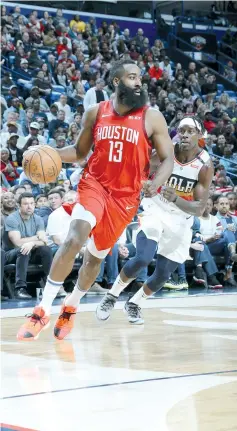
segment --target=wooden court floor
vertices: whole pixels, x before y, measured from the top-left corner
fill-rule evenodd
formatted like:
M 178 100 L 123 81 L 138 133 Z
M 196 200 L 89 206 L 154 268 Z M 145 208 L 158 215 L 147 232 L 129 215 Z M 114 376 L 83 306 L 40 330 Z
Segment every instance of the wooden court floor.
M 91 304 L 91 311 L 82 310 L 78 313 L 75 327 L 69 339 L 62 342 L 55 340 L 52 335 L 53 325 L 57 315 L 52 315 L 52 326 L 34 343 L 18 343 L 15 337 L 18 328 L 24 320 L 22 317 L 5 317 L 1 319 L 2 340 L 1 345 L 2 356 L 1 367 L 3 395 L 1 421 L 18 429 L 27 429 L 41 431 L 64 430 L 96 431 L 237 431 L 237 295 L 221 295 L 195 298 L 151 300 L 147 302 L 144 311 L 145 325 L 135 327 L 128 324 L 121 308 L 123 304 L 119 303 L 110 320 L 103 324 L 97 321 L 94 314 L 95 304 Z

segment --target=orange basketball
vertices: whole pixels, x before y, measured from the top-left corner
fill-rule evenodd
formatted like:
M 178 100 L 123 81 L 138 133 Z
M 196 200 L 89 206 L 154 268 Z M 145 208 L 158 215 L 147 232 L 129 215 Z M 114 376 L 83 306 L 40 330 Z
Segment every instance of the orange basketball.
M 31 181 L 36 184 L 44 184 L 48 183 L 55 182 L 62 168 L 62 162 L 60 157 L 56 150 L 51 147 L 47 145 L 43 145 L 30 148 L 23 154 L 23 158 L 22 165 L 24 172 Z

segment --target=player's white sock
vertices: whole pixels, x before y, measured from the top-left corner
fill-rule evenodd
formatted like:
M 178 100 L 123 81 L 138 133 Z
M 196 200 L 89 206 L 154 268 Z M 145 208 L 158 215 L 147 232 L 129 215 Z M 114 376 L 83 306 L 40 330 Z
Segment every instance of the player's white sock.
M 116 279 L 112 287 L 109 291 L 109 293 L 116 297 L 118 297 L 123 290 L 130 284 L 133 279 L 128 280 L 130 281 L 124 282 L 122 281 L 120 275 L 121 274 L 119 274 Z
M 86 290 L 80 290 L 78 283 L 79 282 L 77 282 L 71 294 L 66 298 L 65 303 L 66 306 L 70 306 L 77 307 L 81 299 L 87 292 Z
M 49 316 L 51 309 L 51 308 L 53 301 L 57 295 L 60 289 L 63 284 L 63 280 L 62 282 L 58 282 L 51 280 L 48 276 L 47 280 L 43 293 L 42 299 L 39 305 L 41 307 L 45 310 L 47 316 L 48 314 Z
M 146 295 L 142 286 L 134 295 L 134 296 L 130 298 L 128 302 L 131 302 L 137 305 L 140 305 L 143 299 L 147 299 L 149 296 L 150 295 Z

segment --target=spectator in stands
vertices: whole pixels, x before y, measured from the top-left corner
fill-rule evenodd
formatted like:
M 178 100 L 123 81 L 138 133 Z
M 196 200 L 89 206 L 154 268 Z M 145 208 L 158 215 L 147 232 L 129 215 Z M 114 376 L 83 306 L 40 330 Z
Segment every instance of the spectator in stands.
M 45 227 L 47 227 L 49 215 L 55 210 L 61 206 L 63 202 L 63 194 L 61 191 L 53 189 L 48 193 L 48 205 L 46 206 L 41 207 L 37 213 L 39 215 L 43 218 L 44 223 Z
M 29 138 L 26 142 L 25 145 L 22 149 L 22 153 L 23 153 L 29 149 L 30 147 L 39 145 L 39 141 L 38 138 L 34 137 Z
M 18 83 L 22 83 L 24 84 L 31 80 L 32 76 L 32 71 L 29 70 L 28 60 L 24 58 L 20 60 L 20 67 L 15 71 L 23 78 L 18 79 Z
M 69 126 L 67 122 L 65 122 L 65 111 L 60 109 L 59 108 L 57 115 L 57 119 L 55 120 L 51 120 L 49 124 L 49 137 L 52 138 L 53 138 L 56 130 L 60 128 L 61 128 L 66 131 L 67 130 Z
M 37 213 L 36 209 L 38 208 L 38 209 L 42 207 L 44 207 L 49 205 L 48 203 L 48 199 L 46 194 L 38 194 L 40 195 L 36 196 L 35 201 L 35 211 L 36 215 Z
M 67 103 L 67 96 L 65 94 L 61 94 L 60 97 L 59 101 L 55 102 L 55 103 L 58 107 L 60 113 L 60 110 L 64 111 L 65 115 L 65 121 L 70 123 L 72 115 L 71 108 Z
M 16 187 L 15 185 L 12 191 L 15 197 L 16 202 L 18 203 L 18 200 L 20 196 L 22 193 L 26 192 L 26 189 L 24 185 L 17 185 Z
M 225 130 L 225 135 L 226 143 L 230 144 L 236 153 L 237 149 L 237 140 L 235 136 L 235 129 L 233 124 L 231 123 L 230 123 L 226 125 Z
M 211 94 L 214 95 L 217 93 L 217 85 L 214 78 L 215 78 L 214 75 L 207 75 L 206 77 L 206 81 L 201 87 L 202 96 L 203 95 Z
M 34 121 L 35 122 L 30 123 L 29 132 L 30 132 L 28 136 L 25 137 L 26 141 L 31 138 L 37 138 L 40 144 L 45 144 L 45 140 L 44 137 L 39 134 L 39 132 L 40 128 L 39 123 Z
M 5 176 L 6 179 L 10 186 L 14 186 L 16 184 L 16 180 L 19 176 L 19 175 L 15 167 L 13 162 L 9 159 L 10 155 L 9 149 L 7 148 L 3 148 L 0 150 L 1 164 L 1 171 Z
M 213 104 L 214 109 L 212 111 L 212 116 L 215 121 L 216 121 L 221 118 L 222 118 L 223 114 L 223 111 L 220 104 L 218 100 L 214 101 Z
M 47 112 L 49 111 L 49 107 L 47 103 L 43 97 L 40 97 L 40 91 L 38 87 L 39 86 L 33 86 L 30 91 L 30 97 L 27 98 L 25 102 L 25 103 L 27 107 L 32 107 L 35 100 L 40 101 L 40 108 L 39 106 L 40 111 L 44 112 L 47 111 Z M 40 72 L 41 74 L 43 73 L 41 72 Z
M 24 122 L 25 114 L 24 110 L 21 104 L 21 102 L 18 98 L 14 98 L 10 100 L 11 106 L 5 110 L 3 117 L 4 121 L 7 121 L 8 115 L 11 112 L 16 112 L 19 116 L 19 120 Z
M 208 110 L 206 111 L 205 112 L 205 119 L 203 123 L 205 128 L 206 129 L 208 133 L 212 133 L 210 132 L 215 128 L 216 124 L 213 120 L 212 113 L 212 112 Z
M 227 66 L 225 68 L 224 73 L 224 77 L 230 81 L 234 83 L 236 83 L 236 73 L 233 67 L 233 63 L 232 61 L 228 61 Z
M 229 214 L 233 217 L 237 217 L 237 194 L 234 192 L 230 192 L 226 194 L 227 199 L 228 197 L 230 209 L 229 211 Z
M 59 107 L 55 104 L 52 104 L 50 107 L 50 112 L 47 113 L 46 116 L 47 114 L 48 123 L 49 123 L 53 120 L 57 120 L 58 108 Z
M 28 264 L 31 263 L 42 263 L 43 271 L 46 277 L 49 272 L 53 257 L 51 249 L 47 245 L 47 240 L 42 219 L 38 216 L 34 214 L 35 205 L 33 195 L 29 193 L 23 193 L 19 198 L 19 210 L 8 216 L 5 222 L 5 231 L 3 237 L 3 243 L 5 252 L 6 264 L 15 263 L 16 265 L 16 280 L 14 292 L 16 298 L 21 299 L 30 299 L 31 297 L 27 291 L 27 281 L 26 283 Z
M 34 112 L 34 111 L 32 107 L 28 107 L 25 112 L 26 114 L 25 119 L 22 123 L 22 128 L 24 136 L 27 136 L 29 133 L 29 128 L 33 118 Z
M 237 121 L 237 103 L 236 99 L 232 98 L 231 100 L 230 98 L 229 105 L 229 109 L 228 107 L 226 111 L 228 115 L 231 119 L 236 119 Z
M 219 99 L 219 102 L 223 111 L 227 110 L 229 107 L 230 99 L 228 94 L 224 92 L 225 93 L 222 93 Z
M 9 108 L 11 105 L 11 101 L 14 99 L 18 99 L 20 101 L 21 109 L 24 108 L 25 108 L 25 102 L 23 98 L 18 95 L 19 91 L 17 86 L 16 85 L 12 85 L 9 89 L 9 96 L 6 98 L 8 106 Z
M 84 98 L 83 105 L 85 110 L 86 110 L 91 106 L 102 101 L 108 100 L 108 96 L 105 90 L 104 89 L 105 83 L 102 79 L 98 79 L 96 82 L 96 86 L 88 90 Z
M 1 195 L 1 218 L 4 225 L 4 221 L 8 216 L 16 211 L 16 200 L 14 194 L 11 192 L 6 192 Z
M 7 142 L 7 148 L 9 151 L 9 161 L 11 161 L 15 167 L 20 166 L 21 166 L 22 159 L 22 155 L 21 151 L 17 147 L 17 142 L 19 137 L 18 134 L 11 133 L 9 138 Z

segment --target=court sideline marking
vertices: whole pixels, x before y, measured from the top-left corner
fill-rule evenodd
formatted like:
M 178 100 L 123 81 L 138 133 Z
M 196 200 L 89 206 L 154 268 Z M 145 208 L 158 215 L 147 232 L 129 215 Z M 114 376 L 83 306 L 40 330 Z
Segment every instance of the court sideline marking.
M 139 383 L 159 381 L 183 378 L 198 377 L 203 376 L 216 375 L 232 373 L 237 373 L 237 368 L 236 370 L 218 371 L 203 373 L 191 374 L 187 374 L 175 376 L 160 377 L 154 378 L 129 381 L 110 383 L 101 384 L 97 385 L 91 385 L 73 388 L 63 389 L 34 393 L 2 397 L 2 400 L 34 396 L 50 394 L 57 393 L 68 392 L 80 390 L 100 388 L 106 387 L 110 387 L 122 385 L 127 385 Z

